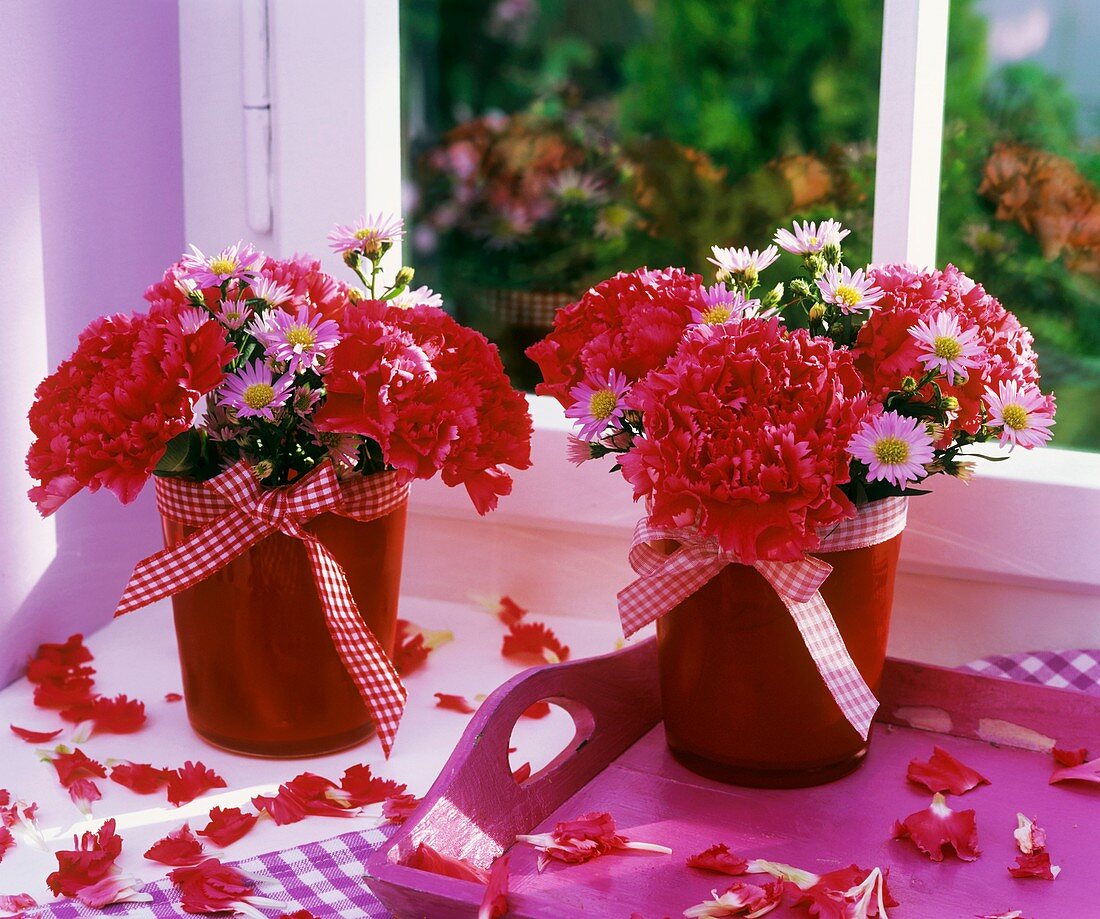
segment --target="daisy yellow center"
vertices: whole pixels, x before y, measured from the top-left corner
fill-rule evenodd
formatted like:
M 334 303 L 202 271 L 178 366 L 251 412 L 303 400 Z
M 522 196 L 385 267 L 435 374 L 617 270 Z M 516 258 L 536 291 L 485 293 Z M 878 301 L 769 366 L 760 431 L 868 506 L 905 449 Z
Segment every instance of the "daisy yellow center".
M 286 333 L 286 341 L 290 346 L 308 348 L 316 344 L 316 336 L 314 332 L 310 327 L 303 325 L 294 325 L 289 328 Z
M 819 243 L 819 238 L 815 236 L 808 237 L 808 243 L 812 246 L 817 246 Z
M 873 453 L 880 462 L 886 465 L 895 465 L 903 463 L 909 458 L 909 446 L 905 440 L 897 437 L 889 436 L 879 440 L 874 444 Z
M 862 298 L 861 293 L 855 288 L 849 285 L 840 284 L 836 287 L 834 296 L 837 303 L 846 307 L 851 308 L 859 304 Z
M 591 395 L 589 401 L 589 411 L 592 417 L 599 420 L 604 420 L 611 416 L 617 406 L 617 396 L 609 389 L 604 389 L 596 392 Z
M 237 269 L 237 265 L 236 261 L 222 257 L 217 257 L 212 259 L 209 265 L 210 271 L 217 275 L 229 275 L 234 273 Z
M 244 402 L 252 409 L 257 410 L 263 408 L 272 402 L 275 396 L 274 388 L 271 385 L 262 383 L 250 384 L 244 391 L 242 397 Z
M 962 346 L 953 336 L 937 336 L 933 341 L 933 351 L 936 357 L 947 360 L 953 360 L 959 357 L 962 352 Z
M 1024 407 L 1016 403 L 1009 403 L 1003 407 L 1002 414 L 1005 425 L 1016 431 L 1024 430 L 1028 428 L 1028 412 Z
M 728 306 L 720 305 L 715 305 L 706 310 L 703 314 L 703 319 L 706 324 L 711 325 L 721 324 L 726 322 L 732 317 L 732 311 Z
M 354 235 L 356 239 L 360 240 L 371 239 L 377 235 L 377 229 L 369 227 L 364 227 L 355 231 Z

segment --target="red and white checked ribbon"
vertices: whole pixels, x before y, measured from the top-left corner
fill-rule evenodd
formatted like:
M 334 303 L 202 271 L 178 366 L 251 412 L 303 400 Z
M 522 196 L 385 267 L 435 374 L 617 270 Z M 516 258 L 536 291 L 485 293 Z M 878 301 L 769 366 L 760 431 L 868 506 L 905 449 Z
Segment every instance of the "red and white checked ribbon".
M 807 555 L 795 562 L 757 561 L 753 566 L 769 582 L 792 616 L 816 666 L 847 720 L 866 739 L 879 704 L 856 667 L 819 589 L 833 569 L 823 560 Z M 618 608 L 626 637 L 668 612 L 715 577 L 726 565 L 739 563 L 737 558 L 721 550 L 714 539 L 703 539 L 691 530 L 653 527 L 645 517 L 636 526 L 629 557 L 630 564 L 639 577 L 618 594 Z M 886 498 L 862 507 L 857 515 L 823 534 L 818 552 L 832 552 L 862 548 L 881 543 L 902 532 L 906 524 L 907 498 Z M 680 546 L 669 555 L 653 544 L 661 540 L 675 540 Z
M 158 506 L 164 516 L 189 526 L 202 527 L 183 542 L 152 555 L 137 564 L 115 612 L 116 617 L 177 593 L 208 577 L 275 531 L 302 541 L 308 556 L 329 632 L 338 652 L 373 719 L 385 756 L 389 755 L 405 704 L 406 690 L 387 655 L 361 617 L 342 568 L 326 547 L 302 525 L 322 513 L 332 512 L 364 522 L 381 517 L 408 501 L 409 485 L 396 485 L 396 473 L 388 472 L 339 481 L 331 464 L 326 462 L 289 487 L 262 489 L 246 462 L 238 463 L 209 481 L 198 483 L 175 478 L 157 478 L 155 483 Z

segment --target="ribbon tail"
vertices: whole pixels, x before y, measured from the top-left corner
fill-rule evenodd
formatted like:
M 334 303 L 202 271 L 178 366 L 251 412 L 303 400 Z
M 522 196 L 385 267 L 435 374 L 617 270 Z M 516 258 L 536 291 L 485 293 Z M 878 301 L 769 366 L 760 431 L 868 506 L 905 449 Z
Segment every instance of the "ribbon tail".
M 385 757 L 389 757 L 405 705 L 407 691 L 383 648 L 363 621 L 353 598 L 343 570 L 331 553 L 314 537 L 304 530 L 301 535 L 307 551 L 330 635 L 374 722 Z
M 116 608 L 115 617 L 120 616 L 180 592 L 200 582 L 236 558 L 267 535 L 269 527 L 253 520 L 236 510 L 224 514 L 193 534 L 183 542 L 153 554 L 136 565 Z
M 845 717 L 863 739 L 867 739 L 874 716 L 880 703 L 863 678 L 850 655 L 828 607 L 820 593 L 815 593 L 808 601 L 802 602 L 782 597 L 818 670 Z
M 668 557 L 659 568 L 643 574 L 617 594 L 618 608 L 624 636 L 629 637 L 640 629 L 664 615 L 715 577 L 729 562 L 712 555 L 697 553 L 687 548 L 681 548 Z

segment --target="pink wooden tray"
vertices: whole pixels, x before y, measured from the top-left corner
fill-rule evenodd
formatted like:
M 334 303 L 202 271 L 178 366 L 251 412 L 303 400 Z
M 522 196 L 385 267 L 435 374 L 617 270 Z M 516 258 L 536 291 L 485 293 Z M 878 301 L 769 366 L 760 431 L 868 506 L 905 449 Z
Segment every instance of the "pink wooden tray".
M 1047 784 L 1054 764 L 1048 750 L 1052 740 L 1100 753 L 1100 698 L 896 660 L 889 661 L 874 739 L 864 767 L 830 786 L 784 791 L 737 788 L 700 778 L 677 764 L 666 749 L 659 711 L 655 643 L 651 639 L 610 655 L 526 671 L 497 690 L 481 707 L 415 816 L 368 862 L 368 885 L 399 919 L 468 919 L 475 916 L 485 888 L 401 865 L 420 841 L 485 868 L 522 833 L 542 832 L 589 811 L 610 811 L 626 837 L 672 846 L 674 855 L 612 854 L 578 866 L 551 864 L 539 875 L 531 846 L 514 845 L 510 858 L 511 916 L 544 919 L 575 917 L 676 917 L 734 879 L 686 868 L 684 858 L 721 841 L 742 856 L 784 862 L 819 873 L 849 865 L 890 867 L 890 889 L 900 904 L 890 915 L 950 919 L 1022 910 L 1026 919 L 1089 919 L 1100 916 L 1100 785 Z M 950 856 L 933 864 L 907 840 L 890 840 L 892 822 L 928 805 L 931 796 L 904 779 L 909 760 L 930 755 L 938 743 L 989 778 L 992 782 L 950 802 L 955 809 L 976 809 L 982 856 L 968 864 Z M 566 708 L 578 726 L 573 742 L 546 767 L 519 786 L 511 776 L 507 752 L 513 724 L 532 703 L 545 699 Z M 1064 869 L 1056 881 L 1010 878 L 1006 867 L 1015 863 L 1016 811 L 1023 811 L 1047 830 L 1052 861 Z M 807 916 L 806 911 L 780 907 L 769 916 Z

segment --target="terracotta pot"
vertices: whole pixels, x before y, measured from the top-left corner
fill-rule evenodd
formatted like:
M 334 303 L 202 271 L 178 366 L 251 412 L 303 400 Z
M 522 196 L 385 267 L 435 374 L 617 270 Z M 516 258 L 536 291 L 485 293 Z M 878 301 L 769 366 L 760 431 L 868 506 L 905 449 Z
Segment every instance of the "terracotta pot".
M 788 610 L 765 579 L 752 567 L 733 564 L 657 621 L 657 633 L 662 700 L 668 743 L 673 755 L 692 771 L 721 781 L 756 787 L 802 787 L 830 782 L 855 770 L 867 753 L 867 744 L 844 717 L 819 674 Z M 878 692 L 885 660 L 900 533 L 884 543 L 848 551 L 812 553 L 834 567 L 821 590 L 852 657 L 872 691 Z
M 369 714 L 335 649 L 327 628 L 303 542 L 275 532 L 202 582 L 172 597 L 188 716 L 195 731 L 211 743 L 236 752 L 273 757 L 313 756 L 346 748 L 367 739 L 375 731 Z M 407 509 L 407 501 L 382 517 L 364 522 L 333 514 L 320 515 L 306 524 L 342 566 L 361 615 L 388 655 L 393 651 Z M 176 545 L 197 529 L 162 516 L 166 546 Z

